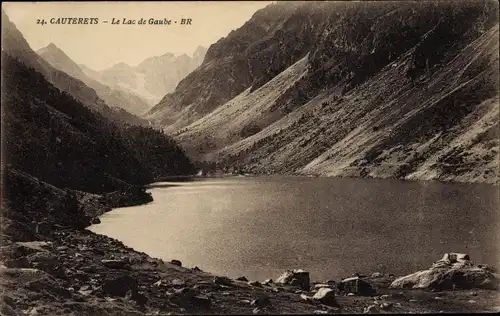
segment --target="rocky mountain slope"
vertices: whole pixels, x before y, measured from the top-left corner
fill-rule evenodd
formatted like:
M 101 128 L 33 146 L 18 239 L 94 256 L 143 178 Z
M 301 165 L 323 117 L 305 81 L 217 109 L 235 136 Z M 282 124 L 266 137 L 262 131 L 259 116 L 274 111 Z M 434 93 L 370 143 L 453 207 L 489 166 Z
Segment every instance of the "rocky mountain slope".
M 83 65 L 81 67 L 87 76 L 105 84 L 113 88 L 132 93 L 139 96 L 148 102 L 151 106 L 157 103 L 164 95 L 173 91 L 179 82 L 202 63 L 206 53 L 206 48 L 199 46 L 195 51 L 192 57 L 185 54 L 178 56 L 168 53 L 161 56 L 150 57 L 134 67 L 128 65 L 124 63 L 119 63 L 109 68 L 99 71 L 93 70 Z
M 86 84 L 89 87 L 95 90 L 98 96 L 108 105 L 113 107 L 122 108 L 131 113 L 137 115 L 141 115 L 151 107 L 146 102 L 138 96 L 134 94 L 116 89 L 112 89 L 86 75 L 83 70 L 60 49 L 55 44 L 51 43 L 46 47 L 39 49 L 37 52 L 41 57 L 55 68 L 64 72 L 71 76 L 80 80 Z
M 2 9 L 2 51 L 12 56 L 14 56 L 27 66 L 31 67 L 42 74 L 49 82 L 59 89 L 70 94 L 77 100 L 87 107 L 120 124 L 124 122 L 131 124 L 147 124 L 147 122 L 121 108 L 111 108 L 99 97 L 95 90 L 89 87 L 82 81 L 62 71 L 58 70 L 33 51 L 21 33 L 9 19 Z
M 446 180 L 472 182 L 498 182 L 498 45 L 498 3 L 491 1 L 471 2 L 382 2 L 367 2 L 275 3 L 257 12 L 247 23 L 210 47 L 201 66 L 181 81 L 174 92 L 166 95 L 147 115 L 148 119 L 164 126 L 187 148 L 189 154 L 196 159 L 215 161 L 219 166 L 240 168 L 257 173 L 292 173 L 314 175 Z

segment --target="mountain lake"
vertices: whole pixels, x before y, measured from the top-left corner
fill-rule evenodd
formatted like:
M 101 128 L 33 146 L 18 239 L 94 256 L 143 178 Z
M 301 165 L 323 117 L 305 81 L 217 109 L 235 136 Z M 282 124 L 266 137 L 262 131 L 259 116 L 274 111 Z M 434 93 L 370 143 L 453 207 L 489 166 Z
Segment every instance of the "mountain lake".
M 101 224 L 91 226 L 89 230 L 118 239 L 130 247 L 166 261 L 178 259 L 187 267 L 197 266 L 205 271 L 234 278 L 244 276 L 251 280 L 275 279 L 286 269 L 301 268 L 310 271 L 312 280 L 322 281 L 349 276 L 356 272 L 367 274 L 377 272 L 401 275 L 427 268 L 447 252 L 467 252 L 475 264 L 484 263 L 498 266 L 500 249 L 500 224 L 498 187 L 492 185 L 447 183 L 431 181 L 411 181 L 343 178 L 319 178 L 284 176 L 209 178 L 186 182 L 156 182 L 150 190 L 155 201 L 145 205 L 116 209 L 101 216 Z

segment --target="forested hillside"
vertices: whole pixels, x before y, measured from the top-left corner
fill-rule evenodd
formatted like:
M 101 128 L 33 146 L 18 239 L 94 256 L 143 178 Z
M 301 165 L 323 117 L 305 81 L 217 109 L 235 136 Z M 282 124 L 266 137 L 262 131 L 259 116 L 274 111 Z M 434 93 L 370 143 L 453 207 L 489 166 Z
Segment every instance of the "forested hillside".
M 182 151 L 172 139 L 161 132 L 146 127 L 120 127 L 97 113 L 90 110 L 68 94 L 61 91 L 48 82 L 43 75 L 28 67 L 15 58 L 2 52 L 3 77 L 2 82 L 2 117 L 4 136 L 4 145 L 3 150 L 5 162 L 18 169 L 60 188 L 64 187 L 97 193 L 109 191 L 122 187 L 122 182 L 133 184 L 143 184 L 153 181 L 155 177 L 193 172 L 191 164 Z

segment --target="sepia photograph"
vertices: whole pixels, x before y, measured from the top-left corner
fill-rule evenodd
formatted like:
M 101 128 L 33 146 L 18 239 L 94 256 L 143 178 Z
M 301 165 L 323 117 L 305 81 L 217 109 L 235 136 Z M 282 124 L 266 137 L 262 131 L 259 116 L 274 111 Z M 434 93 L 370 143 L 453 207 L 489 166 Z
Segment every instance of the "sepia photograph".
M 0 316 L 69 316 L 354 314 L 500 313 L 499 1 L 495 0 L 415 0 L 411 1 L 92 1 L 2 2 L 1 39 L 1 197 L 0 228 Z

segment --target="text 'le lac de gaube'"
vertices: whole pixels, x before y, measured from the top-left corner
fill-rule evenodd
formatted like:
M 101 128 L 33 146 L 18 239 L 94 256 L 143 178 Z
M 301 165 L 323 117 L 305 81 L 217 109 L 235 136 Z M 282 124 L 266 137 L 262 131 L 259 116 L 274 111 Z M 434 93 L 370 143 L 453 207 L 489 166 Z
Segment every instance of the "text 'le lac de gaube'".
M 153 19 L 155 18 L 146 19 L 142 18 L 138 20 L 130 19 L 125 18 L 121 19 L 112 18 L 111 24 L 116 24 L 116 25 L 120 24 L 125 25 L 137 25 L 135 24 L 144 25 L 146 24 L 151 25 L 170 25 L 172 24 L 172 20 L 168 20 L 167 18 L 161 19 Z M 184 19 L 184 18 L 180 20 L 180 24 L 183 25 L 191 24 L 192 19 Z M 173 22 L 177 24 L 177 21 Z

